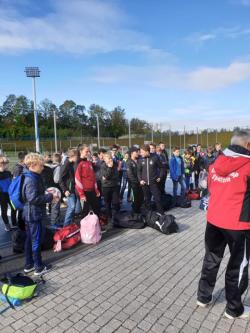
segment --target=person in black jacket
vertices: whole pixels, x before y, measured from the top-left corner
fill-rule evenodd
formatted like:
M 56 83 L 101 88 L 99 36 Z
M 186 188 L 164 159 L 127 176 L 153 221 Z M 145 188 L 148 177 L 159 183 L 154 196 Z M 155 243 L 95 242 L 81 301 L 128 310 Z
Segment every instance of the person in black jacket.
M 138 174 L 138 178 L 144 194 L 144 199 L 146 208 L 150 209 L 151 205 L 151 198 L 153 194 L 156 205 L 158 212 L 162 214 L 164 213 L 161 203 L 161 195 L 159 187 L 159 183 L 164 175 L 164 171 L 161 163 L 158 157 L 150 154 L 150 149 L 149 145 L 143 145 L 141 148 L 141 154 L 142 158 L 138 162 L 138 169 L 137 167 Z
M 16 228 L 16 213 L 13 208 L 10 204 L 9 194 L 8 193 L 8 189 L 11 183 L 12 177 L 11 172 L 7 170 L 8 168 L 9 160 L 4 156 L 0 156 L 0 199 L 1 213 L 2 219 L 5 225 L 5 230 L 10 232 L 11 228 L 7 213 L 8 209 L 8 205 L 10 205 L 11 211 L 11 216 L 12 228 Z
M 169 168 L 169 159 L 167 151 L 163 142 L 161 142 L 159 143 L 160 153 L 160 159 L 162 163 L 164 171 L 164 174 L 159 184 L 161 192 L 162 193 L 164 194 L 165 192 L 165 186 L 168 172 Z
M 112 159 L 112 155 L 109 153 L 105 153 L 104 156 L 104 161 L 105 163 L 101 166 L 102 188 L 103 194 L 106 212 L 106 213 L 111 219 L 114 214 L 112 214 L 112 208 L 114 212 L 114 213 L 119 211 L 120 208 L 119 195 L 120 188 L 119 175 L 117 167 L 117 163 Z
M 140 213 L 140 209 L 143 202 L 143 195 L 142 188 L 138 179 L 137 172 L 137 167 L 138 161 L 137 163 L 139 152 L 138 154 L 139 149 L 135 147 L 132 147 L 129 151 L 130 156 L 126 163 L 127 169 L 127 173 L 128 181 L 132 189 L 133 197 L 132 207 L 134 212 L 136 213 Z
M 79 198 L 75 190 L 75 173 L 78 163 L 79 157 L 78 150 L 73 148 L 68 150 L 68 157 L 65 161 L 61 168 L 60 172 L 59 185 L 64 195 L 67 199 L 67 208 L 66 213 L 64 219 L 64 226 L 71 224 L 74 214 L 81 214 L 81 206 Z

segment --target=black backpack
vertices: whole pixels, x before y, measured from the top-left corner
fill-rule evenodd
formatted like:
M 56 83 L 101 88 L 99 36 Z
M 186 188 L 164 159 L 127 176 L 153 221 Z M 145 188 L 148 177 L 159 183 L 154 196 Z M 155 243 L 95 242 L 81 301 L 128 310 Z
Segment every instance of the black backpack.
M 165 234 L 169 234 L 176 233 L 179 229 L 177 223 L 175 222 L 175 218 L 173 215 L 169 215 L 165 214 L 162 215 L 156 212 L 151 211 L 150 213 L 149 211 L 146 217 L 146 222 L 148 226 L 153 228 Z
M 172 207 L 173 209 L 173 196 L 170 194 L 162 194 L 161 199 L 161 203 L 164 210 L 165 211 L 167 211 L 171 209 Z
M 191 201 L 190 199 L 189 201 L 189 199 L 185 197 L 177 196 L 176 199 L 176 207 L 185 208 L 190 208 L 192 206 Z
M 142 215 L 142 214 L 131 213 L 127 212 L 118 212 L 114 217 L 114 226 L 120 228 L 140 229 L 144 228 L 145 226 L 145 221 Z

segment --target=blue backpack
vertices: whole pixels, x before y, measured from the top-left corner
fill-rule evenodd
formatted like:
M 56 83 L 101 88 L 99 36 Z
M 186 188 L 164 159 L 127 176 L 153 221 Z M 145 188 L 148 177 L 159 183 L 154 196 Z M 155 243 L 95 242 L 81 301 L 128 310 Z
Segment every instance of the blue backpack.
M 15 210 L 22 209 L 23 209 L 24 203 L 22 196 L 22 189 L 25 177 L 22 173 L 21 175 L 20 175 L 13 179 L 9 187 L 8 192 L 10 200 L 10 202 L 12 206 Z

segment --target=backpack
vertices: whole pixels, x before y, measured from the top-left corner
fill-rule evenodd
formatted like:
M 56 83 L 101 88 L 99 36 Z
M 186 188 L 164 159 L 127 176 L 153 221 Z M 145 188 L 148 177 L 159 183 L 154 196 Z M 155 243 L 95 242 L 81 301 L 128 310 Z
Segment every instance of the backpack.
M 27 175 L 22 174 L 13 179 L 9 187 L 8 192 L 10 200 L 11 206 L 12 206 L 14 210 L 22 210 L 24 206 L 24 198 L 23 187 L 24 181 L 26 176 L 36 180 L 35 176 L 33 176 L 30 174 L 25 174 Z
M 54 240 L 56 243 L 54 246 L 54 252 L 59 252 L 63 249 L 69 249 L 79 243 L 81 239 L 80 230 L 79 226 L 75 224 L 70 224 L 56 231 L 54 235 Z
M 179 229 L 177 224 L 175 221 L 175 217 L 172 215 L 163 214 L 163 215 L 156 212 L 148 212 L 147 216 L 146 217 L 146 221 L 148 226 L 153 228 L 165 234 L 167 234 L 176 233 Z
M 164 210 L 165 211 L 170 210 L 173 206 L 173 196 L 170 194 L 162 194 L 161 197 L 161 203 Z
M 176 207 L 185 208 L 190 208 L 192 206 L 191 201 L 191 200 L 185 197 L 177 196 L 176 199 Z
M 114 226 L 120 228 L 140 229 L 145 228 L 145 220 L 142 215 L 143 214 L 130 213 L 130 214 L 127 212 L 118 212 L 114 217 Z
M 208 185 L 207 182 L 208 184 L 208 172 L 206 170 L 202 170 L 199 175 L 198 184 L 199 188 L 203 190 L 206 189 L 207 189 Z
M 22 173 L 21 175 L 20 175 L 13 179 L 9 187 L 8 192 L 10 200 L 11 205 L 15 210 L 22 209 L 23 209 L 24 203 L 22 196 L 22 189 L 25 177 Z
M 7 276 L 1 280 L 2 284 L 2 292 L 8 303 L 14 310 L 14 304 L 13 304 L 15 300 L 17 300 L 21 301 L 31 299 L 34 295 L 36 291 L 37 287 L 37 283 L 29 277 L 23 275 L 19 273 L 20 274 L 18 274 L 14 276 Z
M 90 211 L 88 215 L 83 218 L 80 223 L 81 227 L 80 228 L 81 239 L 82 243 L 89 244 L 96 244 L 100 241 L 102 236 L 101 229 L 98 216 L 91 211 Z
M 55 184 L 59 184 L 61 169 L 61 164 L 60 164 L 56 165 L 56 166 L 53 171 L 53 179 Z

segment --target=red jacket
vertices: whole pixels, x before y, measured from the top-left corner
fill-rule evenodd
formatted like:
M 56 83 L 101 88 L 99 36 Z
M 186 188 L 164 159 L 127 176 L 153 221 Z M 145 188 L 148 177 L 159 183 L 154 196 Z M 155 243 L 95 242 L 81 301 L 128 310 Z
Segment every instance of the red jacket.
M 76 170 L 75 177 L 75 187 L 80 197 L 80 199 L 84 199 L 85 197 L 85 191 L 95 191 L 97 195 L 99 193 L 97 188 L 96 179 L 92 164 L 90 161 L 86 160 L 82 160 L 78 165 Z
M 214 163 L 209 167 L 208 187 L 211 195 L 209 201 L 207 216 L 207 221 L 212 224 L 223 229 L 236 230 L 246 230 L 250 229 L 250 153 L 245 149 L 238 146 L 232 146 L 224 151 L 224 155 L 220 155 Z M 242 154 L 242 152 L 247 154 Z

